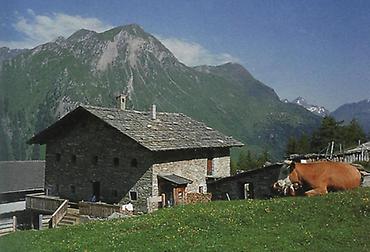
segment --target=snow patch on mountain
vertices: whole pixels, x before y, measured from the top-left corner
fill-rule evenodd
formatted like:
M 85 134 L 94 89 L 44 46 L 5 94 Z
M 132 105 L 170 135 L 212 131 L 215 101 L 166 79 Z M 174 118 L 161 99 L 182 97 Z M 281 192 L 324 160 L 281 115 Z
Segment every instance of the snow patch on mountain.
M 290 103 L 296 104 L 303 107 L 309 111 L 313 113 L 322 117 L 323 117 L 327 116 L 330 112 L 324 107 L 323 106 L 313 105 L 308 103 L 305 98 L 301 97 L 297 97 L 297 98 L 290 102 Z M 283 100 L 284 103 L 288 103 L 289 101 L 286 99 Z

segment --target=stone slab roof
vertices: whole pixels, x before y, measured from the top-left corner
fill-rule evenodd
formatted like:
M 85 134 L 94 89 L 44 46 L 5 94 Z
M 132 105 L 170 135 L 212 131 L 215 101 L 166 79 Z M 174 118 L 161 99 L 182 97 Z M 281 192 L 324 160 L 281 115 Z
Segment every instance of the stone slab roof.
M 36 190 L 44 189 L 45 165 L 45 161 L 0 161 L 0 193 L 4 193 L 24 191 L 29 190 Z
M 169 175 L 159 175 L 157 176 L 171 183 L 178 185 L 186 185 L 192 183 L 193 181 L 177 175 L 173 174 Z
M 58 123 L 61 126 L 66 121 L 71 120 L 78 121 L 79 114 L 84 113 L 90 113 L 129 137 L 141 145 L 152 151 L 178 150 L 181 149 L 207 148 L 243 146 L 242 143 L 207 126 L 203 123 L 195 120 L 181 113 L 173 113 L 157 112 L 155 121 L 151 117 L 151 112 L 145 112 L 129 110 L 121 110 L 113 108 L 107 108 L 88 106 L 81 106 L 70 113 L 45 130 L 39 133 L 28 141 L 28 143 L 45 143 L 46 139 L 52 137 L 54 131 L 61 130 L 63 127 L 58 127 Z

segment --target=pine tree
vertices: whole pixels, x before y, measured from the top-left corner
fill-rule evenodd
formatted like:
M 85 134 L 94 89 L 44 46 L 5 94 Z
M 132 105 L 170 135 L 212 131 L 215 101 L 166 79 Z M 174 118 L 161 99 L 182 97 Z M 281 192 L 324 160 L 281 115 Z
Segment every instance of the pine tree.
M 336 120 L 332 117 L 328 116 L 323 118 L 321 125 L 317 130 L 313 132 L 310 145 L 311 146 L 311 150 L 318 153 L 325 148 L 328 144 L 330 142 L 339 140 L 340 136 L 339 128 L 341 123 L 336 122 Z
M 290 137 L 288 140 L 288 142 L 286 148 L 286 154 L 289 155 L 297 153 L 297 141 L 295 137 Z

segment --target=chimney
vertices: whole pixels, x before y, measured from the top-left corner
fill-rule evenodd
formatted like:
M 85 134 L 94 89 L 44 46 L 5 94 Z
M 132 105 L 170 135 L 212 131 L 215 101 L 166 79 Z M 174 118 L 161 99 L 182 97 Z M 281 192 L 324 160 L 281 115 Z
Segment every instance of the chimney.
M 117 108 L 121 110 L 125 110 L 126 102 L 126 95 L 122 94 L 120 94 L 120 95 L 116 97 L 117 104 Z
M 156 105 L 154 104 L 152 104 L 151 113 L 151 118 L 152 120 L 156 120 Z

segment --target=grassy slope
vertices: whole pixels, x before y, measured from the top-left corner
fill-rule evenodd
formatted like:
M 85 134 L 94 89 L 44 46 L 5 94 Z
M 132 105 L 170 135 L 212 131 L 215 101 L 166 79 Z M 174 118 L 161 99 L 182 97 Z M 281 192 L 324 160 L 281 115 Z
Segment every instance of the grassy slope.
M 250 201 L 217 202 L 160 210 L 153 214 L 129 219 L 92 223 L 52 230 L 19 232 L 0 238 L 0 251 L 58 251 L 62 250 L 77 251 L 192 251 L 263 251 L 370 251 L 370 188 L 356 190 L 338 193 L 332 193 L 326 196 L 309 198 L 284 198 L 262 201 L 258 200 Z

